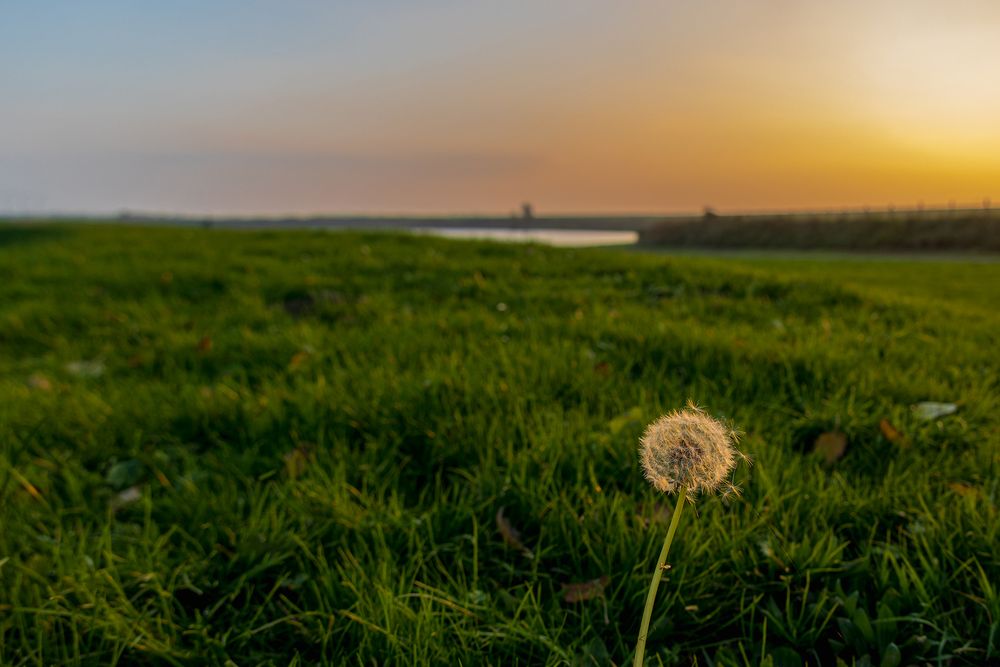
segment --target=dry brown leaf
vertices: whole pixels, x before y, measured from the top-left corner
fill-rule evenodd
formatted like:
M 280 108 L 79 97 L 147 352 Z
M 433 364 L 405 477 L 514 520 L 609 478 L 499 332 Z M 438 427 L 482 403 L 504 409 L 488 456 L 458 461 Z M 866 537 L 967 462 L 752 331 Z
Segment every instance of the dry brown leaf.
M 27 383 L 30 388 L 48 392 L 52 390 L 52 383 L 46 376 L 40 373 L 35 373 L 28 377 Z
M 978 488 L 962 483 L 954 482 L 947 485 L 953 491 L 963 497 L 980 498 L 984 497 Z
M 496 524 L 503 540 L 507 545 L 522 552 L 526 556 L 530 558 L 533 557 L 532 552 L 522 543 L 520 534 L 503 514 L 505 508 L 501 506 L 496 515 Z
M 879 426 L 882 434 L 889 441 L 902 447 L 907 447 L 909 443 L 906 437 L 891 424 L 887 419 L 883 418 L 880 422 Z
M 847 444 L 847 437 L 841 432 L 824 432 L 817 437 L 814 446 L 814 452 L 821 454 L 827 464 L 833 464 L 845 455 Z
M 173 485 L 163 472 L 158 469 L 154 467 L 153 471 L 155 476 L 160 484 L 164 487 L 169 488 L 173 488 Z
M 309 358 L 309 353 L 305 351 L 297 351 L 292 357 L 290 361 L 288 366 L 290 370 L 295 370 L 305 362 Z
M 589 600 L 603 595 L 604 590 L 610 580 L 609 576 L 605 575 L 596 579 L 585 582 L 562 584 L 563 597 L 566 602 L 573 603 Z

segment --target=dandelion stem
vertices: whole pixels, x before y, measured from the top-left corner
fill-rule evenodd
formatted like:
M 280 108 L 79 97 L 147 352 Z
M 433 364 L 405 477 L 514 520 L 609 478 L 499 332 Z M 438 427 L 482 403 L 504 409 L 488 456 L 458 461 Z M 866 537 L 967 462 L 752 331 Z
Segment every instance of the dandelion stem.
M 666 559 L 679 523 L 680 516 L 685 502 L 686 488 L 682 486 L 679 491 L 676 504 L 666 536 L 660 553 L 647 596 L 639 634 L 636 647 L 633 667 L 642 667 L 646 642 L 651 615 L 659 584 L 663 573 L 666 569 Z

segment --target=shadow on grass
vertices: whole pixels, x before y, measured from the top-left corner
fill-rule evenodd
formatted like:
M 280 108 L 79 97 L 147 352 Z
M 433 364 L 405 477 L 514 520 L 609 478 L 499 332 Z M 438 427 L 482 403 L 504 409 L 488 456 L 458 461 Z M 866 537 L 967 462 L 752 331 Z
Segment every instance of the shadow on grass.
M 68 236 L 69 231 L 63 227 L 49 224 L 33 223 L 16 223 L 0 220 L 0 248 L 25 243 L 57 240 Z

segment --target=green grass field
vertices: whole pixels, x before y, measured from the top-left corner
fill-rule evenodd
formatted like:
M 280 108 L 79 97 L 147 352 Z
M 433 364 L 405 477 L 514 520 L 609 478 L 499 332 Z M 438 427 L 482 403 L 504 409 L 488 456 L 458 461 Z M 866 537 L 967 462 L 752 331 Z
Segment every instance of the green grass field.
M 629 665 L 648 584 L 672 504 L 642 480 L 635 449 L 644 424 L 691 399 L 745 432 L 741 446 L 755 461 L 735 473 L 741 499 L 702 498 L 684 517 L 657 600 L 647 657 L 652 665 L 985 665 L 1000 661 L 1000 393 L 1000 263 L 691 257 L 464 242 L 392 234 L 239 232 L 72 226 L 0 227 L 0 664 L 453 665 Z M 840 459 L 812 451 L 820 433 L 843 433 L 848 447 Z M 922 401 L 955 402 L 957 413 L 924 421 L 910 407 Z

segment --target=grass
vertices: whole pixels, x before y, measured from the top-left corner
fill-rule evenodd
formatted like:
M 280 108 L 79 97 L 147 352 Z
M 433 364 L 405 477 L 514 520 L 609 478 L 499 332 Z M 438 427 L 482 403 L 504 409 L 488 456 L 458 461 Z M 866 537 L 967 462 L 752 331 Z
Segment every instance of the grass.
M 741 428 L 754 467 L 737 470 L 742 499 L 702 499 L 686 517 L 656 604 L 647 653 L 649 664 L 763 665 L 984 665 L 1000 661 L 1000 522 L 997 515 L 1000 430 L 999 264 L 942 264 L 930 285 L 925 262 L 871 263 L 865 279 L 850 265 L 694 257 L 461 242 L 394 234 L 237 232 L 73 226 L 0 227 L 0 664 L 358 664 L 626 664 L 631 656 L 652 564 L 668 524 L 670 499 L 656 495 L 640 475 L 635 446 L 645 422 L 692 399 Z M 829 463 L 812 448 L 819 433 L 844 433 L 847 454 Z M 977 286 L 976 297 L 942 299 L 938 287 L 953 271 Z M 955 402 L 958 413 L 924 422 L 910 408 L 919 401 Z
M 979 265 L 984 262 L 993 263 L 1000 261 L 1000 254 L 969 255 L 927 254 L 874 254 L 777 251 L 729 250 L 681 250 L 679 257 L 700 257 L 720 267 L 740 267 L 769 270 L 788 278 L 822 281 L 834 279 L 838 284 L 864 293 L 894 300 L 902 300 L 933 307 L 947 302 L 952 310 L 964 307 L 964 316 L 976 315 L 972 311 L 989 311 L 1000 309 L 1000 294 L 995 281 L 1000 275 L 1000 268 L 985 268 Z

